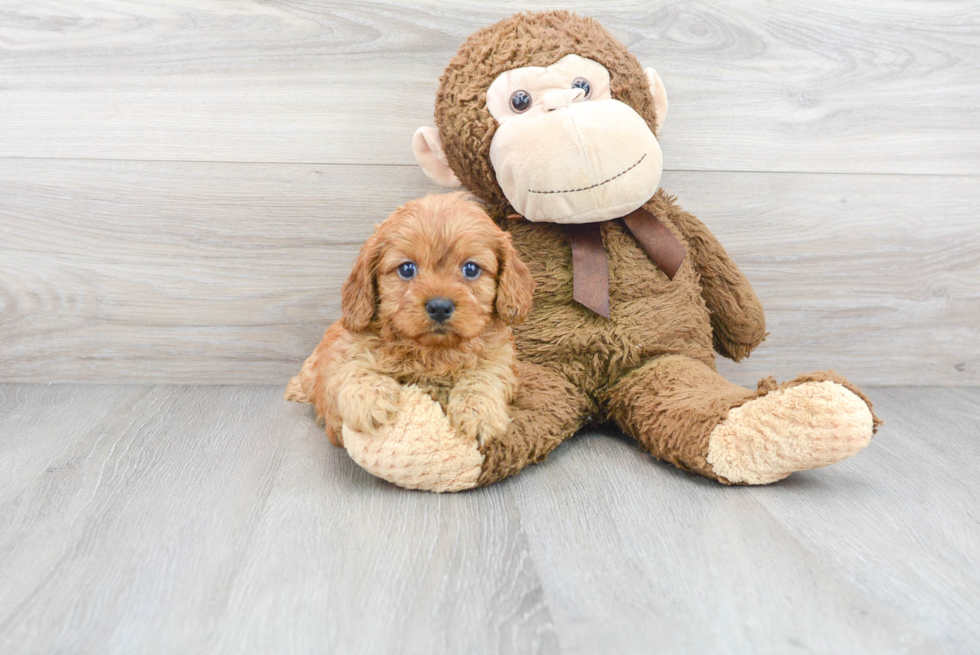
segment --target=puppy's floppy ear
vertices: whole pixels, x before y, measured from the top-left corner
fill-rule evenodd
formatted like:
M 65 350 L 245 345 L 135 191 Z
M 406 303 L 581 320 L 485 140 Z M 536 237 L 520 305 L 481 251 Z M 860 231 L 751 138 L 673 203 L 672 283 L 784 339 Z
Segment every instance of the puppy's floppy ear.
M 533 293 L 535 286 L 535 282 L 526 266 L 519 258 L 511 242 L 511 235 L 507 233 L 502 233 L 498 243 L 498 254 L 499 264 L 497 280 L 497 292 L 495 307 L 497 314 L 508 324 L 512 325 L 522 322 L 531 309 Z
M 350 274 L 343 286 L 341 304 L 343 315 L 343 325 L 349 332 L 360 332 L 367 328 L 374 315 L 376 307 L 376 273 L 381 247 L 380 230 L 377 230 L 363 245 Z

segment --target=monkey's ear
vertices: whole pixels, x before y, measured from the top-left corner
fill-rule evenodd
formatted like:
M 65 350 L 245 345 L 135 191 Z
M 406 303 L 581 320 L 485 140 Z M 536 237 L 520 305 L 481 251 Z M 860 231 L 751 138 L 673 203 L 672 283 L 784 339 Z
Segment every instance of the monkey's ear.
M 643 69 L 646 75 L 648 80 L 651 92 L 653 96 L 656 115 L 656 127 L 655 132 L 659 133 L 662 128 L 667 115 L 668 105 L 666 90 L 657 72 L 652 68 L 648 68 Z
M 428 178 L 435 183 L 441 186 L 453 188 L 461 186 L 459 179 L 449 166 L 443 150 L 442 141 L 437 129 L 433 127 L 421 127 L 414 134 L 412 144 L 415 156 L 419 164 Z

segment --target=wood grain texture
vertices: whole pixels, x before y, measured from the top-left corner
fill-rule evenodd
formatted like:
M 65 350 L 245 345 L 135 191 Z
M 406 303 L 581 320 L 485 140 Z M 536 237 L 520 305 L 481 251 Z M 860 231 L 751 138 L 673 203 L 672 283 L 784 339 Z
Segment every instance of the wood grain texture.
M 382 483 L 355 467 L 342 451 L 332 449 L 304 406 L 282 402 L 279 387 L 5 387 L 0 388 L 0 467 L 31 471 L 31 483 L 0 489 L 0 651 L 7 653 L 148 653 L 377 652 L 556 653 L 557 642 L 513 504 L 501 489 L 459 497 L 408 493 Z M 66 426 L 61 412 L 74 412 L 101 389 L 101 414 Z M 34 431 L 29 445 L 21 434 L 26 423 Z
M 421 172 L 406 167 L 131 162 L 0 160 L 0 381 L 104 381 L 196 383 L 279 383 L 292 376 L 339 312 L 339 289 L 364 238 L 397 205 L 430 189 Z M 662 185 L 710 226 L 747 273 L 767 309 L 769 339 L 746 363 L 721 365 L 730 379 L 750 385 L 765 374 L 788 378 L 806 370 L 833 368 L 865 384 L 980 384 L 980 236 L 974 207 L 980 202 L 980 187 L 973 178 L 952 176 L 899 176 L 668 172 Z
M 873 3 L 745 0 L 647 3 L 638 1 L 537 3 L 473 0 L 445 4 L 436 0 L 331 2 L 298 1 L 217 3 L 188 0 L 119 3 L 99 0 L 84 3 L 44 0 L 0 6 L 0 156 L 222 161 L 411 164 L 410 137 L 418 126 L 430 123 L 437 78 L 468 33 L 519 10 L 564 7 L 595 15 L 645 63 L 661 72 L 672 101 L 664 136 L 667 168 L 693 170 L 980 174 L 980 124 L 975 119 L 980 91 L 976 63 L 980 48 L 980 6 L 970 1 L 887 0 Z
M 503 483 L 465 494 L 441 496 L 397 489 L 359 470 L 342 450 L 331 448 L 306 407 L 280 401 L 281 387 L 0 385 L 0 474 L 14 483 L 0 485 L 0 653 L 378 653 L 544 653 L 641 652 L 676 653 L 972 653 L 980 637 L 980 573 L 974 564 L 980 539 L 980 440 L 980 389 L 875 388 L 869 392 L 887 421 L 867 451 L 842 464 L 793 476 L 769 487 L 724 487 L 658 463 L 623 436 L 586 432 L 560 447 L 548 460 Z
M 970 653 L 980 638 L 980 612 L 973 593 L 980 578 L 973 562 L 979 546 L 980 491 L 974 473 L 980 458 L 975 442 L 980 430 L 980 390 L 873 389 L 870 393 L 887 422 L 866 453 L 827 469 L 800 473 L 772 486 L 725 488 L 653 462 L 625 438 L 590 433 L 560 448 L 547 467 L 532 467 L 512 483 L 551 612 L 562 638 L 580 644 L 580 652 L 627 652 L 646 642 L 662 652 L 804 653 Z

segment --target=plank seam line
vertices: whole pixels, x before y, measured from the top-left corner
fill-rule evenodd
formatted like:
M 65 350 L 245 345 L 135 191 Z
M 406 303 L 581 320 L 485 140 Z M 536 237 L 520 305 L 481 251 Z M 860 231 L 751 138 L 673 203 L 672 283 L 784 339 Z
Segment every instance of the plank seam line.
M 79 157 L 45 157 L 0 155 L 0 162 L 8 160 L 13 161 L 106 162 L 126 162 L 137 163 L 178 164 L 274 165 L 281 166 L 294 165 L 298 166 L 363 167 L 383 167 L 418 168 L 418 164 L 386 163 L 324 162 L 308 161 L 258 161 L 212 160 L 149 159 Z M 731 174 L 814 175 L 843 176 L 874 176 L 917 177 L 980 178 L 980 172 L 954 173 L 942 173 L 920 172 L 911 173 L 864 171 L 860 172 L 848 171 L 832 171 L 725 169 L 665 168 L 664 172 L 718 173 Z

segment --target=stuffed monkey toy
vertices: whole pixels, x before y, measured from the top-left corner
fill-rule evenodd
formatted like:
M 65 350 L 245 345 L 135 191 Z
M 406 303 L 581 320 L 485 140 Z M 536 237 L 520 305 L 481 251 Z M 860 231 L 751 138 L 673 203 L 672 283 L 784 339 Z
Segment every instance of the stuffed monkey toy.
M 748 356 L 766 337 L 763 310 L 748 281 L 710 231 L 658 187 L 664 163 L 656 135 L 667 114 L 667 95 L 657 72 L 641 64 L 595 20 L 560 11 L 518 14 L 470 35 L 446 68 L 436 97 L 435 128 L 421 127 L 412 138 L 416 157 L 429 179 L 445 186 L 464 186 L 481 199 L 497 222 L 511 233 L 515 248 L 537 282 L 531 314 L 515 331 L 521 385 L 508 432 L 479 446 L 479 457 L 470 457 L 452 475 L 474 487 L 495 482 L 542 458 L 587 423 L 613 422 L 656 457 L 685 470 L 728 484 L 767 484 L 796 472 L 839 462 L 867 447 L 879 422 L 863 392 L 833 372 L 810 373 L 780 385 L 767 377 L 753 391 L 728 382 L 715 370 L 715 352 L 736 361 Z M 429 451 L 391 452 L 400 467 L 442 462 L 440 438 L 453 445 L 440 415 L 410 427 L 433 434 Z M 396 424 L 387 438 L 395 445 L 404 426 Z

